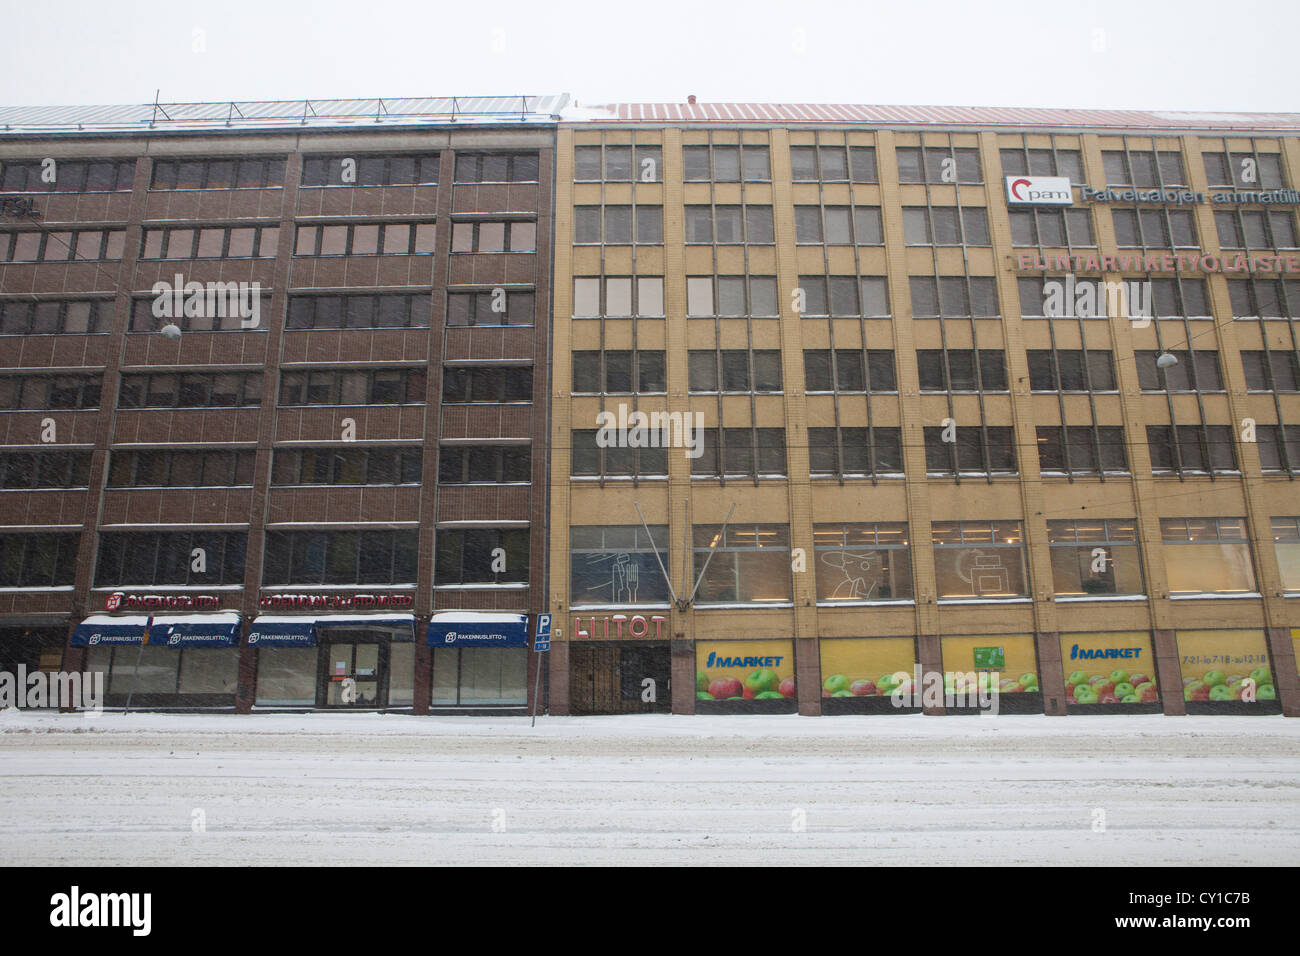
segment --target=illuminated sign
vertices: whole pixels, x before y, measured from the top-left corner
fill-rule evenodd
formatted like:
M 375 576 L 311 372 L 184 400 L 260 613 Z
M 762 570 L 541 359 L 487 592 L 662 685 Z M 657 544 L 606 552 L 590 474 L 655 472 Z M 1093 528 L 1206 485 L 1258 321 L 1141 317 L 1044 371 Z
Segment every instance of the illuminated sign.
M 409 608 L 413 606 L 413 596 L 408 594 L 381 595 L 361 594 L 323 594 L 317 595 L 295 594 L 272 594 L 260 596 L 259 601 L 259 609 L 310 609 L 321 610 L 387 608 Z
M 214 610 L 220 608 L 220 597 L 211 595 L 158 595 L 115 592 L 107 596 L 105 603 L 106 610 L 170 610 L 185 609 Z
M 663 639 L 662 626 L 667 618 L 661 615 L 640 615 L 613 614 L 598 618 L 594 616 L 574 618 L 574 639 L 623 639 L 625 625 L 627 632 L 626 636 L 635 639 L 645 639 L 651 632 L 653 624 L 653 639 Z
M 1006 183 L 1008 203 L 1012 205 L 1073 205 L 1073 200 L 1070 180 L 1066 177 L 1032 176 L 1006 176 Z

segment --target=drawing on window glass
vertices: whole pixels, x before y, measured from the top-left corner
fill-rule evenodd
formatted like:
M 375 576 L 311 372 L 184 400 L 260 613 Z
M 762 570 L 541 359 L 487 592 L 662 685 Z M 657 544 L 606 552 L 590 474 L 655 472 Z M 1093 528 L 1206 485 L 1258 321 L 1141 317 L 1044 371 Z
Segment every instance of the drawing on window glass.
M 1009 572 L 1002 564 L 1002 556 L 997 553 L 988 553 L 978 549 L 972 549 L 960 552 L 956 564 L 956 573 L 961 580 L 971 586 L 971 593 L 976 596 L 991 594 L 1007 594 L 1011 592 Z
M 879 579 L 872 575 L 872 580 L 867 580 L 877 555 L 873 553 L 859 553 L 848 551 L 837 550 L 822 553 L 821 558 L 822 562 L 837 570 L 843 579 L 838 581 L 829 597 L 830 600 L 842 600 L 869 599 L 875 597 L 879 586 Z
M 639 567 L 628 551 L 611 554 L 594 554 L 587 557 L 587 568 L 597 569 L 604 563 L 609 562 L 609 578 L 583 590 L 603 594 L 608 589 L 610 603 L 636 603 L 639 586 Z

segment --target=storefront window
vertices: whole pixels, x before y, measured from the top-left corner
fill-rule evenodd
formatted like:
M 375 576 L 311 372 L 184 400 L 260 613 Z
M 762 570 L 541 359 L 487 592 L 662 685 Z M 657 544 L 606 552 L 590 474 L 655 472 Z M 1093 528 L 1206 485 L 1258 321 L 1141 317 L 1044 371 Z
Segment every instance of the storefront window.
M 1163 518 L 1161 527 L 1168 584 L 1171 596 L 1185 595 L 1244 594 L 1256 591 L 1244 518 Z
M 1159 697 L 1156 681 L 1156 668 L 1148 632 L 1062 633 L 1060 639 L 1063 675 L 1065 679 L 1067 704 L 1107 704 L 1158 703 Z
M 432 707 L 481 706 L 525 706 L 527 702 L 527 648 L 492 648 L 433 648 Z
M 998 635 L 994 636 L 975 636 L 945 637 L 941 639 L 941 652 L 946 684 L 961 692 L 973 672 L 977 688 L 986 680 L 978 675 L 987 674 L 988 687 L 1002 694 L 1040 693 L 1035 643 L 1032 635 Z
M 571 529 L 571 606 L 638 605 L 667 606 L 670 598 L 667 582 L 660 567 L 669 568 L 669 538 L 667 526 L 649 526 L 649 534 L 642 526 L 576 526 Z
M 256 705 L 266 706 L 310 706 L 316 703 L 318 648 L 278 648 L 266 647 L 258 650 Z
M 179 694 L 232 694 L 236 692 L 238 662 L 238 650 L 231 648 L 209 649 L 194 648 L 171 652 L 180 657 L 179 676 Z
M 1277 696 L 1270 667 L 1264 630 L 1238 629 L 1234 630 L 1178 630 L 1176 636 L 1185 702 L 1219 702 L 1233 701 L 1254 702 L 1275 700 Z
M 823 698 L 887 697 L 914 680 L 915 666 L 917 662 L 915 642 L 912 638 L 850 638 L 846 639 L 823 639 L 820 643 L 820 657 Z
M 795 703 L 796 697 L 793 642 L 788 640 L 767 640 L 763 641 L 720 641 L 696 642 L 697 679 L 696 698 L 700 701 L 747 700 Z
M 1008 599 L 1028 596 L 1021 525 L 1020 521 L 995 521 L 991 522 L 935 522 L 932 526 L 938 594 L 941 600 L 981 599 L 986 600 Z
M 1300 591 L 1300 517 L 1275 517 L 1271 522 L 1275 551 L 1283 587 L 1288 591 Z
M 698 575 L 705 568 L 696 599 L 696 605 L 750 603 L 789 603 L 792 599 L 791 562 L 788 525 L 765 524 L 761 525 L 728 525 L 724 531 L 721 525 L 696 525 L 693 530 L 694 573 Z
M 910 600 L 913 596 L 912 578 L 907 526 L 903 523 L 882 523 L 878 524 L 814 524 L 815 575 L 818 603 L 871 601 Z
M 388 700 L 389 706 L 411 705 L 414 701 L 414 672 L 415 646 L 413 642 L 392 642 L 389 651 L 389 691 Z
M 234 648 L 196 648 L 180 649 L 164 646 L 145 646 L 142 653 L 139 645 L 114 647 L 100 646 L 89 648 L 87 660 L 87 669 L 106 673 L 105 693 L 116 698 L 131 695 L 135 703 L 148 704 L 143 695 L 149 695 L 158 703 L 167 703 L 159 695 L 233 695 L 236 691 L 238 659 L 238 650 Z
M 1058 597 L 1078 597 L 1112 595 L 1143 594 L 1143 587 L 1136 533 L 1135 521 L 1128 519 L 1095 519 L 1091 520 L 1052 520 L 1047 523 L 1055 592 Z

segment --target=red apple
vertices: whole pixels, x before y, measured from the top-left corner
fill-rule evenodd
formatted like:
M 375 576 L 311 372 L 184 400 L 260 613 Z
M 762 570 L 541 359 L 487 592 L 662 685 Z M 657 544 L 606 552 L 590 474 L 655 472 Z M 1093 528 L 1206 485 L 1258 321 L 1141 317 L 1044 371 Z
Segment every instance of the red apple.
M 1145 683 L 1150 682 L 1151 678 L 1144 674 L 1139 672 L 1131 674 L 1129 681 L 1136 689 Z
M 710 683 L 709 692 L 714 698 L 719 700 L 734 697 L 742 697 L 744 689 L 740 680 L 733 678 L 718 678 Z
M 1067 699 L 1072 700 L 1076 697 L 1076 691 L 1079 687 L 1085 685 L 1075 684 L 1066 684 L 1066 695 Z
M 787 699 L 795 697 L 795 682 L 793 677 L 787 677 L 781 681 L 778 689 L 780 694 Z
M 1112 704 L 1118 702 L 1118 698 L 1112 693 L 1108 693 L 1103 695 L 1099 695 L 1099 702 L 1103 704 Z
M 742 697 L 747 700 L 754 699 L 754 690 L 748 686 L 743 687 Z
M 873 696 L 876 692 L 876 686 L 874 681 L 864 679 L 853 681 L 849 689 L 852 694 L 856 696 Z
M 1210 693 L 1210 685 L 1204 683 L 1200 681 L 1193 681 L 1185 687 L 1184 696 L 1186 701 L 1208 701 Z
M 1158 689 L 1154 683 L 1148 682 L 1136 688 L 1140 703 L 1156 702 L 1158 699 Z
M 832 696 L 832 692 L 824 689 L 822 691 L 822 698 L 829 698 Z
M 1108 695 L 1113 697 L 1115 687 L 1115 683 L 1108 678 L 1105 678 L 1091 685 L 1092 689 L 1103 702 Z

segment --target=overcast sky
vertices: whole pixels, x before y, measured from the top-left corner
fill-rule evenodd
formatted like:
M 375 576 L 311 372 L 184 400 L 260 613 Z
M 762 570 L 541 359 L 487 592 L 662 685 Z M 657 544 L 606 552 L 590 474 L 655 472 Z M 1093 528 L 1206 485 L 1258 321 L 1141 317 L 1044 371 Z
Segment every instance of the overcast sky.
M 1091 0 L 1046 4 L 992 0 L 799 0 L 685 0 L 600 0 L 596 2 L 316 0 L 289 4 L 271 0 L 121 0 L 4 2 L 5 54 L 0 60 L 0 103 L 7 105 L 138 103 L 152 101 L 157 88 L 164 102 L 347 97 L 568 93 L 583 105 L 624 101 L 715 101 L 1099 107 L 1300 112 L 1294 77 L 1300 5 L 1294 0 L 1186 0 L 1177 4 L 1135 0 Z

